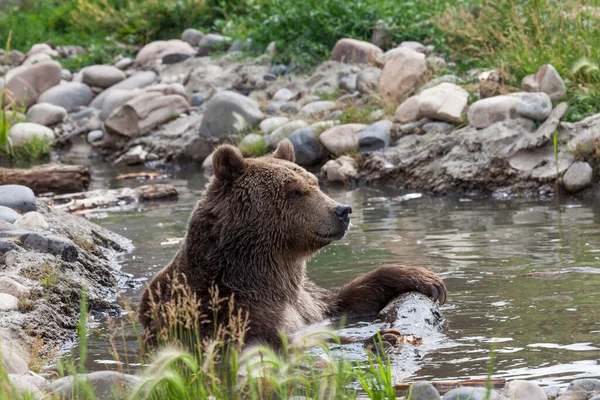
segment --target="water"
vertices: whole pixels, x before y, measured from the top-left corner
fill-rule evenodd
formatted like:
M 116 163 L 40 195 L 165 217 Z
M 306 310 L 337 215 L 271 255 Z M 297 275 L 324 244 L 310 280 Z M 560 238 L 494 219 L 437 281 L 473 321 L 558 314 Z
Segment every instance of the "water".
M 510 379 L 533 379 L 542 384 L 562 384 L 578 377 L 600 377 L 600 299 L 597 295 L 600 284 L 600 209 L 593 204 L 570 201 L 558 206 L 555 200 L 512 200 L 444 198 L 435 198 L 399 192 L 391 188 L 363 188 L 350 191 L 331 187 L 324 189 L 333 199 L 353 206 L 352 227 L 346 237 L 322 250 L 308 265 L 308 276 L 322 287 L 333 288 L 386 262 L 428 267 L 444 277 L 451 296 L 442 311 L 448 322 L 446 336 L 439 346 L 419 360 L 415 371 L 394 373 L 396 380 L 477 378 L 486 376 L 490 349 L 497 351 L 494 376 Z M 135 307 L 140 299 L 144 282 L 170 261 L 178 246 L 166 244 L 169 238 L 182 237 L 191 211 L 207 180 L 203 174 L 179 171 L 166 181 L 180 190 L 179 201 L 141 205 L 137 210 L 108 214 L 93 221 L 132 240 L 136 249 L 122 259 L 123 270 L 142 282 L 139 288 L 123 291 L 122 296 Z M 97 318 L 97 327 L 89 341 L 90 355 L 89 370 L 107 369 L 107 364 L 113 364 L 106 318 Z M 135 370 L 139 348 L 128 314 L 113 321 L 125 327 L 125 335 L 116 339 L 120 362 L 128 364 L 126 369 Z M 123 172 L 94 166 L 93 188 L 122 186 L 131 182 L 118 182 L 113 177 Z

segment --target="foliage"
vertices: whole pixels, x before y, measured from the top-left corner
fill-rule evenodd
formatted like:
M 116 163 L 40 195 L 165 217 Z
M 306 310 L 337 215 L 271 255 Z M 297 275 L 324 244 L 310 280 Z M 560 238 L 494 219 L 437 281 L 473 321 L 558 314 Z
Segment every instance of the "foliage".
M 264 140 L 259 140 L 254 142 L 244 141 L 240 141 L 237 146 L 244 155 L 248 157 L 259 157 L 264 155 L 268 153 L 269 149 Z

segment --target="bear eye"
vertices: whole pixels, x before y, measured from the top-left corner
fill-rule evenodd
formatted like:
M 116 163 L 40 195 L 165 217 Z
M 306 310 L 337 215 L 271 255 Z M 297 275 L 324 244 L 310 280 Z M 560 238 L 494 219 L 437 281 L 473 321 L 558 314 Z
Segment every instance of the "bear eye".
M 305 193 L 298 189 L 293 189 L 295 190 L 291 190 L 288 194 L 288 198 L 291 199 L 296 199 L 303 196 L 304 194 Z

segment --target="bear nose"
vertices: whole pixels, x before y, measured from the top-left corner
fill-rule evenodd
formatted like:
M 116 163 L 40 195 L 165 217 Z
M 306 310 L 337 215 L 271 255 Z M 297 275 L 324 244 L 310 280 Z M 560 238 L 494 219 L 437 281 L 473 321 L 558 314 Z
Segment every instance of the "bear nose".
M 344 222 L 349 222 L 349 216 L 352 212 L 352 208 L 348 205 L 340 204 L 335 207 L 335 212 L 338 218 L 339 219 Z

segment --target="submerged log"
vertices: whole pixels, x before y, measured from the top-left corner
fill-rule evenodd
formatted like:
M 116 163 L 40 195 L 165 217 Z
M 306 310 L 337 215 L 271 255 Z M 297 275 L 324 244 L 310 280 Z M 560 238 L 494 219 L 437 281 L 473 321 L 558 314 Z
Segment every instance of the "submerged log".
M 87 167 L 74 165 L 67 165 L 51 163 L 38 166 L 28 169 L 4 168 L 0 168 L 0 185 L 11 184 L 23 185 L 32 189 L 36 194 L 40 194 L 49 192 L 54 193 L 70 193 L 83 191 L 87 189 L 90 183 L 91 177 L 91 172 Z

